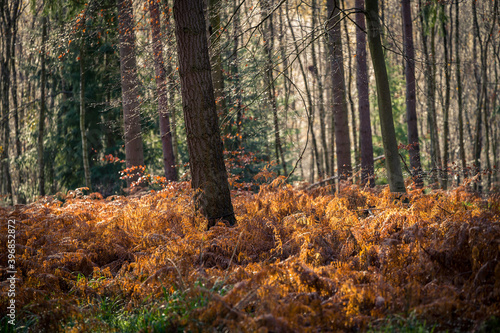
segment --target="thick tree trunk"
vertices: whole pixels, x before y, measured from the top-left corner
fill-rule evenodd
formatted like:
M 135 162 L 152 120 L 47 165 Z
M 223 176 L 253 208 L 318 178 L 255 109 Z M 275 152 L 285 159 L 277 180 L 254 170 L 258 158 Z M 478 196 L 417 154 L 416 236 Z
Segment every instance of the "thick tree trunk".
M 391 95 L 383 51 L 380 36 L 381 31 L 378 12 L 378 0 L 365 0 L 368 39 L 376 81 L 379 112 L 384 150 L 385 158 L 385 163 L 388 175 L 389 184 L 391 192 L 406 192 L 400 162 L 394 126 L 392 111 Z
M 85 98 L 85 52 L 84 54 L 85 48 L 84 36 L 81 36 L 82 40 L 80 50 L 80 128 L 82 144 L 82 153 L 84 172 L 85 182 L 86 186 L 91 190 L 92 189 L 91 182 L 90 166 L 89 163 L 88 148 L 85 117 L 86 113 Z
M 160 135 L 162 143 L 163 161 L 166 180 L 176 181 L 177 177 L 172 140 L 172 135 L 170 126 L 167 85 L 166 71 L 164 66 L 163 49 L 161 38 L 160 15 L 158 0 L 149 0 L 150 21 L 152 33 L 155 72 L 158 100 L 158 107 L 160 130 Z
M 133 27 L 133 12 L 131 0 L 117 0 L 119 27 L 120 53 L 120 64 L 124 129 L 126 164 L 127 168 L 144 165 L 143 146 L 142 140 L 140 107 L 138 99 L 139 95 L 135 50 L 135 39 Z
M 420 156 L 420 150 L 416 105 L 415 62 L 413 35 L 413 33 L 410 0 L 402 0 L 402 12 L 404 43 L 405 70 L 406 82 L 406 112 L 408 137 L 410 164 L 413 179 L 417 188 L 423 188 L 423 183 Z
M 357 42 L 356 55 L 357 71 L 356 82 L 358 94 L 358 107 L 359 117 L 360 139 L 361 161 L 361 180 L 362 184 L 368 183 L 371 188 L 375 185 L 374 178 L 374 171 L 373 150 L 372 135 L 370 117 L 369 87 L 368 85 L 369 81 L 367 65 L 366 38 L 365 32 L 366 28 L 364 15 L 362 11 L 364 10 L 364 0 L 356 0 L 356 4 L 357 12 L 355 17 L 358 27 L 356 30 L 356 44 Z
M 337 164 L 339 179 L 346 179 L 351 176 L 352 171 L 351 160 L 351 150 L 349 130 L 347 105 L 346 98 L 346 91 L 344 75 L 344 69 L 342 49 L 342 43 L 340 25 L 340 9 L 338 0 L 327 0 L 327 8 L 329 17 L 328 26 L 331 49 L 331 64 L 333 99 L 334 103 L 335 131 L 336 142 Z
M 214 226 L 217 220 L 227 220 L 232 226 L 236 222 L 232 205 L 223 154 L 223 145 L 220 134 L 213 86 L 212 81 L 210 61 L 203 8 L 203 0 L 174 0 L 174 7 L 178 55 L 183 105 L 192 180 L 191 184 L 196 191 L 194 198 L 195 206 L 208 220 L 208 227 Z

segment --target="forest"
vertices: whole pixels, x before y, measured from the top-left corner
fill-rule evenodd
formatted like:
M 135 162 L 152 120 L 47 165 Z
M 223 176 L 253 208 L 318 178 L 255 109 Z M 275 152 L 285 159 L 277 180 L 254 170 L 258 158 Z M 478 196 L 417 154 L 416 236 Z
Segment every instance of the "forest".
M 500 13 L 498 0 L 0 0 L 0 305 L 0 332 L 500 332 L 500 97 Z

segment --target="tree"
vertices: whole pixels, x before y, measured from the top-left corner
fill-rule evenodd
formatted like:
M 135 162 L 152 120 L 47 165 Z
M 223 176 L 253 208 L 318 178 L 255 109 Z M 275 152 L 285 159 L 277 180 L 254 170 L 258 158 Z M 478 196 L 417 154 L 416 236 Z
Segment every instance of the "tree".
M 423 183 L 421 171 L 420 154 L 420 149 L 417 118 L 416 108 L 415 73 L 415 61 L 412 24 L 410 0 L 402 0 L 402 9 L 404 52 L 405 61 L 406 91 L 406 111 L 408 138 L 410 161 L 410 165 L 414 181 L 417 188 L 423 187 Z
M 215 225 L 217 220 L 225 220 L 233 226 L 236 222 L 232 205 L 223 154 L 223 145 L 220 134 L 211 71 L 210 61 L 203 8 L 203 0 L 174 0 L 174 14 L 176 29 L 178 57 L 182 96 L 183 110 L 186 128 L 187 141 L 190 160 L 191 186 L 196 191 L 194 197 L 195 208 L 201 212 L 208 220 L 208 228 Z
M 389 184 L 391 192 L 405 192 L 404 180 L 401 169 L 392 113 L 391 92 L 390 92 L 388 76 L 380 37 L 381 29 L 379 21 L 378 8 L 378 0 L 365 0 L 367 29 L 369 46 L 376 80 L 379 113 L 386 166 Z
M 82 155 L 83 161 L 85 182 L 85 186 L 90 189 L 92 188 L 91 183 L 90 165 L 89 164 L 88 151 L 87 130 L 85 120 L 86 109 L 85 104 L 85 37 L 84 33 L 85 29 L 85 21 L 86 23 L 85 16 L 82 21 L 82 27 L 80 50 L 79 60 L 80 64 L 80 128 L 82 144 Z
M 337 166 L 339 179 L 347 179 L 352 173 L 349 130 L 345 83 L 341 33 L 340 26 L 340 9 L 338 0 L 327 0 L 327 8 L 329 17 L 328 26 L 330 40 L 331 66 L 331 72 L 333 84 L 333 110 L 335 117 L 335 131 L 337 155 Z
M 364 16 L 364 0 L 356 0 L 356 7 L 357 11 L 355 17 L 358 27 L 356 30 L 356 55 L 357 71 L 356 82 L 358 94 L 358 109 L 359 115 L 361 162 L 361 180 L 362 184 L 369 183 L 370 187 L 375 186 L 374 177 L 374 169 L 373 152 L 372 135 L 370 117 L 370 109 L 369 94 L 368 79 L 369 81 L 366 59 L 367 54 L 366 49 L 366 28 Z
M 140 119 L 141 121 L 138 97 L 139 93 L 137 75 L 137 70 L 135 52 L 135 37 L 133 29 L 133 12 L 131 0 L 117 0 L 119 28 L 120 50 L 120 64 L 124 128 L 126 163 L 127 168 L 144 165 L 143 146 Z
M 160 134 L 162 143 L 163 161 L 166 179 L 173 181 L 177 180 L 177 176 L 175 164 L 172 135 L 170 127 L 169 111 L 168 107 L 167 82 L 166 74 L 163 57 L 163 48 L 161 38 L 159 0 L 149 0 L 150 21 L 152 33 L 155 71 L 155 76 L 157 88 L 159 121 L 160 125 Z

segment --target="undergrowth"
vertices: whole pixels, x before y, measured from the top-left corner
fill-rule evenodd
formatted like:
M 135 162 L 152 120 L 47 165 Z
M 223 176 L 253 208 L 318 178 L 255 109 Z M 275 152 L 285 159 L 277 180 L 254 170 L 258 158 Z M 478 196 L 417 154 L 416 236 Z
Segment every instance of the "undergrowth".
M 166 189 L 126 197 L 114 196 L 104 199 L 98 194 L 85 195 L 81 192 L 44 198 L 33 204 L 0 210 L 2 281 L 6 281 L 7 245 L 7 219 L 16 219 L 16 264 L 18 281 L 16 285 L 17 326 L 19 331 L 111 332 L 218 331 L 257 332 L 317 332 L 330 331 L 417 332 L 498 330 L 500 313 L 500 197 L 493 195 L 486 201 L 463 188 L 426 194 L 420 189 L 408 193 L 408 200 L 395 200 L 387 188 L 363 189 L 353 185 L 334 195 L 327 189 L 307 191 L 284 184 L 279 178 L 254 193 L 241 190 L 233 192 L 233 203 L 239 223 L 231 229 L 220 223 L 206 232 L 206 221 L 194 211 L 191 201 L 192 192 L 187 182 L 168 185 Z M 2 292 L 0 314 L 4 333 L 7 295 Z

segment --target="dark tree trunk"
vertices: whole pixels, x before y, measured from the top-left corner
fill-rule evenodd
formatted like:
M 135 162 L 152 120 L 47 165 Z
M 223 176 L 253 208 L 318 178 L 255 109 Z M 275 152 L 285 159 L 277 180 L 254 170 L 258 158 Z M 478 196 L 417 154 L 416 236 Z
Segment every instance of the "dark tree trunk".
M 423 181 L 421 172 L 420 151 L 416 106 L 415 61 L 412 22 L 410 0 L 402 0 L 402 13 L 404 41 L 404 56 L 406 61 L 405 65 L 406 87 L 406 111 L 409 151 L 410 161 L 410 165 L 413 179 L 417 188 L 423 188 Z
M 346 95 L 346 91 L 344 75 L 344 69 L 342 49 L 342 43 L 340 25 L 340 9 L 338 0 L 327 0 L 327 8 L 329 17 L 328 26 L 330 40 L 331 60 L 331 64 L 333 99 L 334 104 L 333 106 L 335 121 L 335 128 L 337 164 L 339 179 L 346 179 L 351 176 L 352 171 L 351 160 L 351 152 Z
M 124 129 L 126 164 L 127 168 L 144 165 L 143 146 L 140 119 L 141 121 L 140 108 L 138 98 L 139 92 L 136 63 L 135 48 L 135 38 L 133 28 L 133 12 L 131 0 L 117 0 L 119 27 L 120 53 L 120 64 Z
M 356 41 L 357 45 L 356 52 L 357 74 L 356 80 L 358 95 L 358 108 L 359 116 L 360 138 L 361 162 L 361 181 L 363 185 L 368 182 L 370 187 L 375 186 L 374 177 L 374 172 L 373 149 L 370 115 L 369 89 L 368 82 L 369 79 L 367 66 L 366 37 L 365 32 L 366 28 L 364 15 L 362 12 L 364 9 L 364 0 L 356 0 L 356 7 L 358 11 L 355 18 L 359 28 L 356 29 Z
M 150 19 L 152 34 L 155 72 L 158 100 L 158 106 L 160 129 L 160 135 L 162 143 L 163 159 L 166 180 L 176 181 L 177 177 L 172 140 L 172 135 L 170 127 L 166 71 L 164 66 L 163 49 L 161 38 L 160 15 L 158 0 L 151 0 L 149 3 Z
M 174 7 L 178 55 L 184 115 L 192 180 L 191 183 L 196 192 L 194 198 L 195 207 L 208 219 L 208 227 L 214 226 L 217 220 L 227 220 L 232 226 L 236 222 L 232 205 L 223 154 L 223 145 L 220 134 L 213 86 L 212 81 L 210 61 L 203 8 L 203 0 L 174 0 Z
M 379 21 L 378 8 L 378 0 L 365 0 L 368 39 L 376 81 L 379 112 L 384 150 L 385 158 L 385 163 L 391 192 L 406 192 L 400 162 L 394 126 L 392 111 L 391 95 L 386 67 L 380 36 L 381 29 Z

